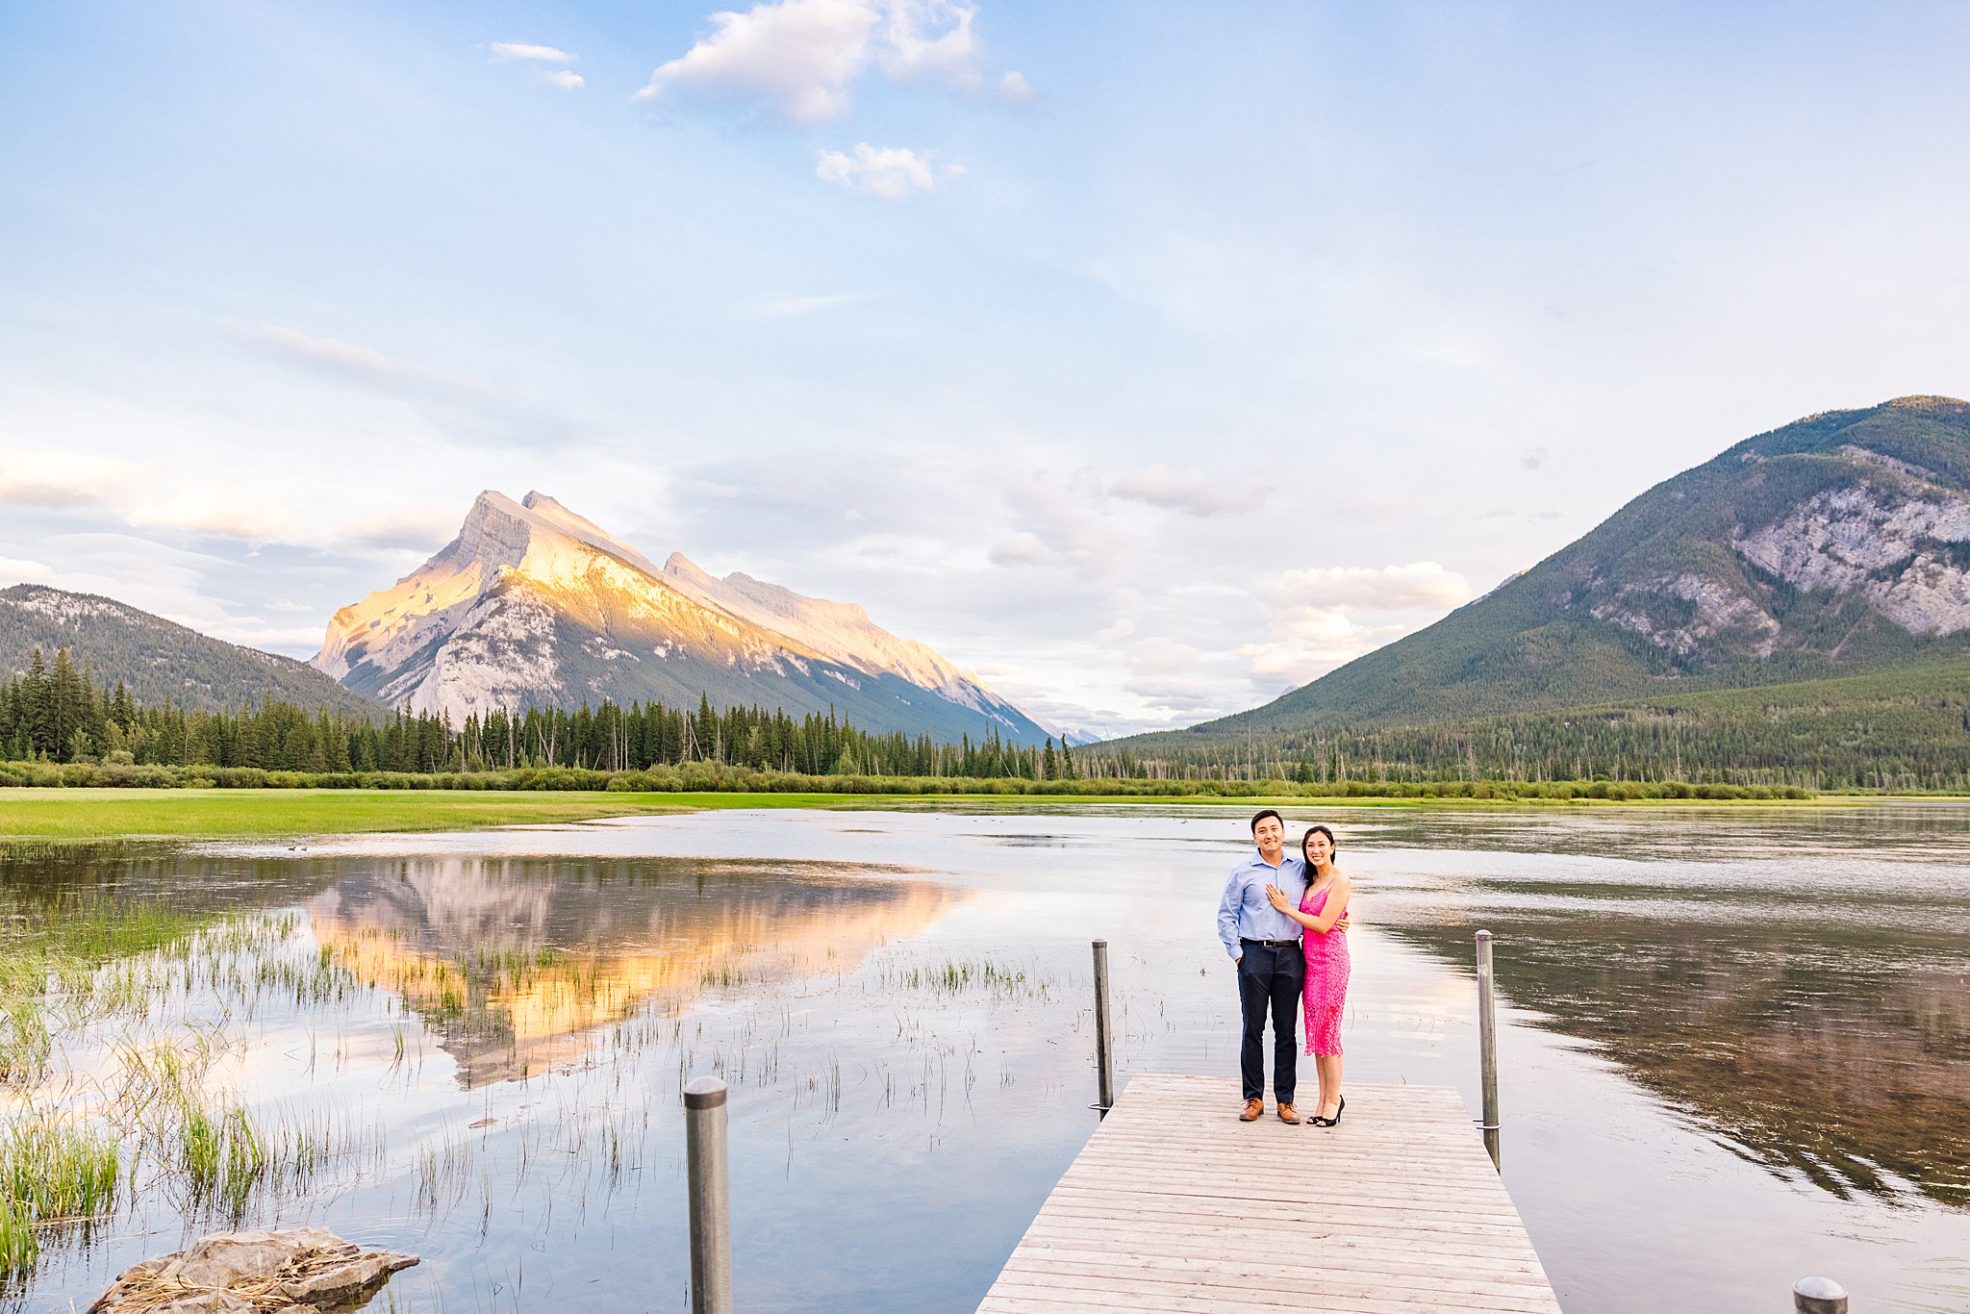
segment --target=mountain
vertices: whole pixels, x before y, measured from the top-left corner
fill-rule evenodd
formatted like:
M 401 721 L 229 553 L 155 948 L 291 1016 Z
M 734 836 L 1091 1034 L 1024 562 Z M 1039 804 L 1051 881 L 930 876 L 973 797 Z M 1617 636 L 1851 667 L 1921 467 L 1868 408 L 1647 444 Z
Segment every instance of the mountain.
M 1411 725 L 1630 701 L 1673 693 L 1854 675 L 1939 663 L 1970 652 L 1970 403 L 1917 395 L 1864 409 L 1822 413 L 1759 435 L 1647 491 L 1579 540 L 1435 624 L 1365 656 L 1260 708 L 1178 732 L 1123 741 L 1143 748 L 1232 737 L 1305 732 L 1323 726 Z
M 738 573 L 718 580 L 675 553 L 662 568 L 541 492 L 530 492 L 521 503 L 489 490 L 477 498 L 455 540 L 396 584 L 336 613 L 313 666 L 357 692 L 464 720 L 468 714 L 609 699 L 695 706 L 702 694 L 721 707 L 758 704 L 796 714 L 833 712 L 864 730 L 929 735 L 947 741 L 993 732 L 1016 743 L 1041 743 L 1049 730 L 924 646 L 881 630 L 860 607 L 807 597 Z
M 717 580 L 675 551 L 664 563 L 663 578 L 706 605 L 725 610 L 764 630 L 777 633 L 828 660 L 866 672 L 891 674 L 944 700 L 972 710 L 1003 727 L 1026 716 L 923 643 L 900 638 L 875 625 L 861 606 L 807 597 L 737 572 Z M 1058 738 L 1058 730 L 1035 719 L 1033 723 Z
M 322 707 L 375 720 L 386 711 L 380 704 L 345 688 L 301 662 L 214 639 L 141 610 L 104 597 L 26 584 L 0 590 L 0 670 L 10 674 L 26 671 L 37 647 L 51 663 L 57 649 L 68 648 L 78 666 L 88 661 L 98 682 L 112 685 L 120 679 L 141 704 L 171 704 L 206 710 L 279 699 L 310 709 Z

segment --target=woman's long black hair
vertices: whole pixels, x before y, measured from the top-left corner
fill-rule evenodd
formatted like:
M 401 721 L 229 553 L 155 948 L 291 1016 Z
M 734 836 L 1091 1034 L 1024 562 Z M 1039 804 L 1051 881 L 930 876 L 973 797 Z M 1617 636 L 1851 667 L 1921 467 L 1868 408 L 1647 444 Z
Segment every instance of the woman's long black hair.
M 1338 843 L 1332 830 L 1324 824 L 1314 824 L 1303 834 L 1300 845 L 1303 864 L 1303 876 L 1306 886 L 1309 890 L 1316 876 L 1314 865 L 1306 854 L 1307 840 L 1316 833 L 1324 834 L 1330 842 L 1331 850 L 1330 857 L 1338 854 Z

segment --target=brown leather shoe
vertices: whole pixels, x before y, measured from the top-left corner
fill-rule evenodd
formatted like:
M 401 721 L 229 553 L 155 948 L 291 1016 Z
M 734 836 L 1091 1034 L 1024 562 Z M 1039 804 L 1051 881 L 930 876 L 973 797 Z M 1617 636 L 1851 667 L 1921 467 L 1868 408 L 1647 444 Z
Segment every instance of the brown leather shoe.
M 1300 1124 L 1302 1120 L 1290 1103 L 1282 1103 L 1277 1106 L 1277 1112 L 1281 1121 L 1289 1124 L 1296 1125 Z
M 1262 1099 L 1254 1099 L 1246 1100 L 1238 1119 L 1247 1122 L 1255 1121 L 1262 1115 L 1264 1107 Z

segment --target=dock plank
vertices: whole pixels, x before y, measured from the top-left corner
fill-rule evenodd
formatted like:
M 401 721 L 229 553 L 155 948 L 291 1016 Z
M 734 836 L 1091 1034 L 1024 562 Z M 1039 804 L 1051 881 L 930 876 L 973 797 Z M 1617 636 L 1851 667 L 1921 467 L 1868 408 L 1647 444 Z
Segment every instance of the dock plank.
M 1054 1314 L 1132 1310 L 1201 1314 L 1271 1308 L 1365 1314 L 1422 1314 L 1423 1310 L 1499 1314 L 1561 1314 L 1560 1306 L 1515 1207 L 1484 1151 L 1460 1095 L 1449 1087 L 1351 1085 L 1347 1114 L 1335 1129 L 1287 1126 L 1270 1113 L 1253 1125 L 1236 1121 L 1240 1093 L 1234 1080 L 1139 1073 L 1056 1185 L 977 1310 L 979 1314 Z

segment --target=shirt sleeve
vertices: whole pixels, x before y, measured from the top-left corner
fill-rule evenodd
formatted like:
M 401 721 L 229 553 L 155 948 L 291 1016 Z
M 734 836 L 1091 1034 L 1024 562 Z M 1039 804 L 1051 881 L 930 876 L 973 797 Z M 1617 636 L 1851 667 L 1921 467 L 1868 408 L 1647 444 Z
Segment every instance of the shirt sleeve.
M 1228 878 L 1218 912 L 1218 933 L 1228 955 L 1234 959 L 1243 956 L 1238 934 L 1238 916 L 1242 902 L 1242 888 L 1239 869 L 1235 869 Z

